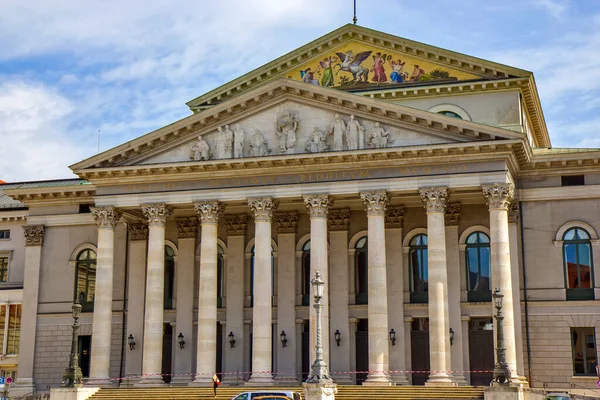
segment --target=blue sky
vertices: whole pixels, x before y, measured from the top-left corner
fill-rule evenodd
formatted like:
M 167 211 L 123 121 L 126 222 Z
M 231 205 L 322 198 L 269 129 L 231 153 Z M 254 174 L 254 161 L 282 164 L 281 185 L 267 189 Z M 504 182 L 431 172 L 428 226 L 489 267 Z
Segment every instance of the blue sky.
M 101 152 L 191 114 L 184 103 L 351 21 L 353 0 L 253 0 L 185 1 L 126 0 L 0 0 L 0 179 L 7 181 L 51 179 L 73 176 L 67 166 L 97 153 L 97 130 L 101 131 Z M 358 0 L 358 23 L 363 26 L 429 44 L 525 69 L 534 72 L 553 146 L 558 147 L 600 147 L 600 0 L 506 0 L 499 2 L 476 0 L 434 0 L 413 3 L 399 0 Z

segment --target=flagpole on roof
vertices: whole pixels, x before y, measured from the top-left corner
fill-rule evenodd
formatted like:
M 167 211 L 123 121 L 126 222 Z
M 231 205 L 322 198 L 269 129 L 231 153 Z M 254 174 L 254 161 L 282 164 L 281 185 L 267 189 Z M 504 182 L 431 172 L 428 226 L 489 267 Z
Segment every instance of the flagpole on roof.
M 100 129 L 98 129 L 97 138 L 97 152 L 99 155 L 100 149 Z
M 356 9 L 356 0 L 354 0 L 354 9 L 353 24 L 355 25 L 357 24 Z

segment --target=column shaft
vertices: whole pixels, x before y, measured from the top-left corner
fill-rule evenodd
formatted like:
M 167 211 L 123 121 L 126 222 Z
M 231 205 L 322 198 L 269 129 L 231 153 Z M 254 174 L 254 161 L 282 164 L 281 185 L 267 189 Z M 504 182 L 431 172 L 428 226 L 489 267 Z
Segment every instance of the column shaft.
M 121 215 L 113 207 L 105 207 L 101 208 L 91 208 L 98 225 L 98 247 L 94 301 L 91 354 L 90 371 L 90 380 L 107 384 L 110 383 L 109 378 L 111 347 L 112 312 L 114 254 L 114 229 Z
M 164 385 L 162 377 L 163 318 L 164 310 L 164 289 L 165 231 L 166 219 L 170 215 L 170 211 L 165 204 L 141 206 L 149 221 L 148 255 L 147 260 L 146 286 L 143 355 L 141 384 L 150 385 Z
M 361 193 L 361 198 L 366 207 L 368 222 L 368 326 L 369 348 L 369 373 L 367 379 L 363 384 L 368 385 L 391 385 L 392 381 L 389 374 L 389 344 L 387 284 L 385 230 L 385 211 L 389 201 L 386 191 Z

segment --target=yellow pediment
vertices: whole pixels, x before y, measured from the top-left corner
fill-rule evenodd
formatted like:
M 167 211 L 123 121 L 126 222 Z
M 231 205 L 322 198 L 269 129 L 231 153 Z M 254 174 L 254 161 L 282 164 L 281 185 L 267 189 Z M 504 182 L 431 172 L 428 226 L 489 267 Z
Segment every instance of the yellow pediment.
M 380 87 L 384 85 L 412 84 L 416 82 L 437 81 L 444 82 L 468 80 L 481 78 L 479 76 L 443 66 L 382 47 L 357 41 L 350 41 L 341 46 L 321 54 L 312 60 L 285 74 L 289 78 L 325 87 L 350 87 L 363 88 Z

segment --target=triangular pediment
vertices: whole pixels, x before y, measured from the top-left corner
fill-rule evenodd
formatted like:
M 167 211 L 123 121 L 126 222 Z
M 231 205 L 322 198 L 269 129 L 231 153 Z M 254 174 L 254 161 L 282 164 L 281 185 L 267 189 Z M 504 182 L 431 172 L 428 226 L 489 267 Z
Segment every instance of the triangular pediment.
M 375 87 L 388 87 L 419 84 L 436 81 L 440 83 L 447 82 L 485 80 L 519 77 L 527 78 L 531 76 L 530 72 L 428 45 L 355 25 L 345 25 L 334 31 L 193 100 L 186 104 L 195 111 L 218 104 L 228 99 L 245 92 L 258 85 L 282 77 L 311 83 L 316 85 L 344 89 L 371 89 Z
M 88 170 L 151 164 L 186 163 L 209 163 L 219 161 L 235 162 L 240 160 L 233 159 L 227 160 L 217 154 L 222 153 L 218 148 L 219 128 L 225 130 L 227 124 L 233 132 L 239 127 L 244 133 L 242 160 L 265 157 L 288 158 L 310 155 L 313 150 L 306 147 L 315 129 L 324 135 L 331 131 L 336 113 L 347 128 L 352 115 L 363 129 L 364 140 L 357 150 L 349 149 L 345 139 L 341 149 L 335 147 L 333 134 L 325 136 L 322 153 L 331 154 L 358 151 L 369 151 L 376 152 L 381 149 L 371 147 L 370 139 L 377 122 L 387 134 L 386 148 L 422 146 L 436 146 L 451 143 L 463 143 L 505 140 L 525 140 L 524 134 L 462 120 L 394 104 L 379 101 L 328 88 L 319 87 L 288 79 L 280 79 L 256 88 L 232 99 L 71 166 L 76 173 Z M 285 114 L 290 114 L 298 123 L 295 132 L 296 142 L 290 151 L 282 151 L 278 133 L 289 128 L 277 128 Z M 193 154 L 192 144 L 198 141 L 200 136 L 210 149 L 209 161 Z M 258 131 L 263 138 L 269 151 L 260 154 L 250 151 L 250 142 Z

